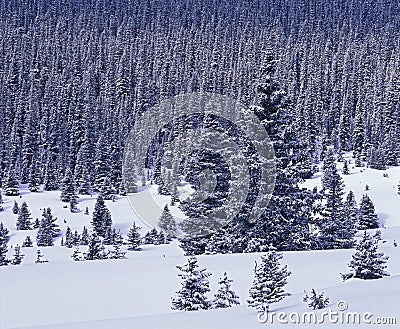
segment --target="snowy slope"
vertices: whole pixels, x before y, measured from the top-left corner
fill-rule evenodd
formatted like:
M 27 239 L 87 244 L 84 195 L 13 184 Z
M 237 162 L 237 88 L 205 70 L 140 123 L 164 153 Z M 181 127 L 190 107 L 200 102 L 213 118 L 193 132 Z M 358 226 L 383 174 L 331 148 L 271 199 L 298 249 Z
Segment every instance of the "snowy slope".
M 254 261 L 260 258 L 258 254 L 199 256 L 200 265 L 212 272 L 211 283 L 212 290 L 216 290 L 218 277 L 226 270 L 234 282 L 233 287 L 240 296 L 242 306 L 229 311 L 205 311 L 196 315 L 170 311 L 170 299 L 179 287 L 175 265 L 185 263 L 185 258 L 171 252 L 165 257 L 160 257 L 157 251 L 160 247 L 155 248 L 131 254 L 127 260 L 79 262 L 73 263 L 67 261 L 53 262 L 45 264 L 3 268 L 1 272 L 2 288 L 2 328 L 9 328 L 50 324 L 52 328 L 90 328 L 88 322 L 106 319 L 121 319 L 116 321 L 96 322 L 89 324 L 94 328 L 155 328 L 162 323 L 162 328 L 185 328 L 184 321 L 194 321 L 190 328 L 201 328 L 219 318 L 217 325 L 206 327 L 214 328 L 253 328 L 257 326 L 257 312 L 248 308 L 245 303 L 248 288 L 251 284 Z M 296 311 L 307 311 L 302 299 L 304 289 L 309 290 L 313 288 L 324 291 L 331 300 L 330 307 L 335 310 L 337 301 L 344 300 L 349 304 L 349 310 L 363 312 L 369 311 L 378 316 L 391 316 L 398 315 L 398 307 L 396 302 L 400 297 L 400 264 L 394 260 L 399 259 L 400 248 L 385 248 L 385 253 L 391 257 L 388 270 L 393 276 L 375 281 L 351 280 L 343 283 L 339 276 L 339 271 L 345 271 L 352 252 L 348 250 L 301 252 L 284 252 L 284 261 L 292 272 L 287 288 L 293 295 L 282 302 L 273 306 L 272 310 L 291 312 Z M 84 322 L 72 326 L 70 322 Z M 148 257 L 135 257 L 146 253 Z M 59 326 L 55 323 L 69 323 Z M 166 248 L 174 249 L 174 245 Z
M 141 251 L 127 253 L 128 259 L 78 262 L 73 262 L 70 256 L 74 250 L 59 246 L 58 240 L 55 247 L 44 247 L 40 248 L 50 262 L 45 264 L 34 264 L 36 247 L 22 249 L 26 256 L 21 266 L 9 266 L 0 268 L 0 328 L 95 328 L 99 329 L 140 328 L 261 328 L 272 324 L 260 324 L 257 319 L 257 312 L 246 305 L 248 290 L 252 281 L 254 263 L 262 254 L 215 255 L 198 257 L 200 265 L 213 273 L 210 279 L 212 291 L 216 291 L 218 280 L 226 270 L 233 281 L 233 289 L 240 295 L 241 306 L 226 310 L 214 310 L 198 312 L 171 312 L 171 298 L 180 287 L 176 266 L 185 263 L 186 259 L 176 242 L 162 246 L 145 245 Z M 389 257 L 388 270 L 392 276 L 377 280 L 367 281 L 353 279 L 342 283 L 339 272 L 347 272 L 347 263 L 351 260 L 352 250 L 311 251 L 303 252 L 284 252 L 284 261 L 293 274 L 289 277 L 287 289 L 292 295 L 281 302 L 272 306 L 272 311 L 297 312 L 310 311 L 302 301 L 303 291 L 313 288 L 325 292 L 330 299 L 329 309 L 337 312 L 337 301 L 345 301 L 349 306 L 348 311 L 371 312 L 374 317 L 397 316 L 397 323 L 400 323 L 398 304 L 400 297 L 400 247 L 393 247 L 393 240 L 400 240 L 400 197 L 397 193 L 397 185 L 400 180 L 400 168 L 387 169 L 389 177 L 385 178 L 382 171 L 354 168 L 350 165 L 350 175 L 344 177 L 347 190 L 352 189 L 359 201 L 367 183 L 370 187 L 368 194 L 374 202 L 379 216 L 385 226 L 382 230 L 383 241 L 379 248 Z M 20 244 L 26 235 L 30 234 L 34 241 L 35 231 L 16 232 L 15 227 L 16 216 L 11 213 L 14 198 L 19 202 L 26 199 L 34 218 L 41 216 L 41 208 L 50 206 L 64 231 L 67 225 L 80 232 L 84 225 L 89 226 L 91 217 L 82 213 L 71 214 L 59 199 L 59 192 L 30 193 L 23 189 L 23 197 L 5 197 L 5 211 L 0 214 L 0 219 L 11 231 L 11 245 Z M 115 226 L 125 235 L 134 220 L 146 231 L 146 226 L 135 214 L 126 198 L 119 198 L 116 202 L 105 201 L 111 212 Z M 96 196 L 79 199 L 79 206 L 83 211 L 87 205 L 91 214 Z M 320 184 L 320 173 L 314 178 L 303 184 L 311 188 Z M 361 325 L 348 325 L 356 328 L 365 327 Z M 324 323 L 324 327 L 330 327 L 329 323 Z
M 400 182 L 400 171 L 398 167 L 393 167 L 382 171 L 363 167 L 361 168 L 354 166 L 354 161 L 348 153 L 343 157 L 352 163 L 349 164 L 349 175 L 342 175 L 345 185 L 345 190 L 346 194 L 351 189 L 354 193 L 358 204 L 364 194 L 368 194 L 375 205 L 375 209 L 383 226 L 391 227 L 396 226 L 400 226 L 400 194 L 398 194 L 398 185 Z M 321 185 L 322 172 L 318 172 L 313 178 L 306 181 L 303 186 L 311 189 L 316 186 L 320 189 Z M 344 164 L 339 162 L 337 165 L 340 174 Z M 369 191 L 366 190 L 366 185 L 369 185 Z M 382 175 L 386 173 L 388 177 Z

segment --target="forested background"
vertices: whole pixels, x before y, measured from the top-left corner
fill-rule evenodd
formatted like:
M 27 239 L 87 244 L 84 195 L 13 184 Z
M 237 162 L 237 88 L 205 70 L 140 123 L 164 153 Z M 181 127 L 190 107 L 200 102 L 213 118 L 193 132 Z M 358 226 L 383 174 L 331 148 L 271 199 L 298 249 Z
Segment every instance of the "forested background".
M 334 145 L 337 151 L 353 151 L 357 159 L 377 168 L 398 164 L 400 128 L 400 2 L 384 0 L 350 0 L 340 1 L 310 0 L 215 1 L 209 0 L 181 1 L 31 0 L 0 0 L 0 177 L 3 183 L 7 176 L 14 176 L 22 183 L 43 184 L 46 190 L 57 189 L 67 169 L 71 170 L 78 184 L 90 183 L 94 188 L 100 188 L 106 172 L 115 189 L 120 188 L 123 147 L 136 114 L 170 96 L 195 91 L 206 91 L 225 94 L 249 105 L 256 103 L 255 83 L 266 55 L 272 53 L 276 60 L 275 78 L 286 90 L 291 100 L 290 111 L 298 140 L 304 144 L 312 162 L 318 161 L 322 149 L 327 145 Z

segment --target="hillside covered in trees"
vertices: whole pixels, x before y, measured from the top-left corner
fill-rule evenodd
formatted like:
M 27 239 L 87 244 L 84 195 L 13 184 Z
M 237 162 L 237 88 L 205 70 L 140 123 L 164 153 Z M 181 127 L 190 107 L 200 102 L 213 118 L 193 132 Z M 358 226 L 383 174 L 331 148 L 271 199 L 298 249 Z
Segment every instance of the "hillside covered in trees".
M 69 169 L 78 186 L 90 186 L 99 190 L 107 176 L 115 190 L 121 189 L 121 170 L 124 145 L 136 115 L 169 96 L 196 91 L 206 91 L 227 95 L 247 105 L 256 103 L 255 84 L 266 56 L 272 53 L 276 60 L 275 78 L 286 90 L 291 101 L 289 112 L 299 141 L 307 152 L 310 164 L 320 159 L 321 151 L 328 145 L 333 145 L 337 151 L 353 151 L 359 163 L 366 161 L 371 167 L 380 168 L 398 164 L 400 127 L 400 6 L 397 1 L 324 1 L 320 0 L 306 1 L 293 0 L 267 1 L 85 1 L 60 0 L 12 1 L 1 0 L 0 11 L 0 175 L 3 188 L 7 182 L 15 185 L 15 180 L 35 186 L 43 183 L 45 190 L 57 190 Z

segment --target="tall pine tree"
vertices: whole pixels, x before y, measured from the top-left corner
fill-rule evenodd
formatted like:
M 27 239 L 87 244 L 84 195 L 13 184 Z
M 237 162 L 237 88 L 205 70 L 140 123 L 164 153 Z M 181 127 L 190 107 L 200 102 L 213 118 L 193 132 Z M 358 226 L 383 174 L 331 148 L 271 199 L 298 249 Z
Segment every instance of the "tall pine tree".
M 93 215 L 91 223 L 92 224 L 94 229 L 98 236 L 104 237 L 107 230 L 109 228 L 111 229 L 112 225 L 112 221 L 110 212 L 106 205 L 103 197 L 102 194 L 99 194 L 96 201 L 93 213 Z

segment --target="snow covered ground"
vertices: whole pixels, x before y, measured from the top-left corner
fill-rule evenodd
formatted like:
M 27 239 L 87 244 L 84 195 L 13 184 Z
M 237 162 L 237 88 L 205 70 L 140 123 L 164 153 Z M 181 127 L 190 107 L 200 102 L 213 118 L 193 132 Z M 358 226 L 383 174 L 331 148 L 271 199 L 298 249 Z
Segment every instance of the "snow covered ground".
M 163 246 L 144 245 L 142 251 L 128 252 L 128 259 L 76 262 L 71 259 L 72 249 L 60 247 L 60 239 L 55 242 L 56 247 L 41 247 L 42 252 L 50 262 L 43 264 L 34 264 L 36 247 L 22 249 L 26 256 L 22 265 L 0 267 L 0 328 L 93 328 L 99 329 L 140 328 L 241 328 L 245 329 L 271 327 L 270 322 L 260 324 L 256 311 L 247 307 L 248 290 L 252 282 L 254 263 L 262 254 L 212 255 L 198 257 L 200 266 L 214 274 L 210 277 L 211 291 L 216 291 L 218 280 L 225 270 L 234 281 L 232 287 L 240 297 L 241 305 L 230 309 L 193 312 L 181 312 L 171 311 L 171 298 L 180 286 L 176 266 L 184 264 L 186 259 L 176 242 Z M 352 250 L 311 251 L 303 252 L 285 252 L 283 261 L 293 274 L 289 277 L 287 289 L 292 295 L 281 302 L 273 305 L 271 311 L 286 312 L 288 321 L 290 312 L 311 312 L 302 301 L 304 290 L 315 289 L 326 294 L 331 300 L 328 308 L 315 312 L 319 314 L 330 310 L 344 315 L 348 312 L 371 313 L 371 322 L 378 322 L 377 317 L 397 317 L 397 326 L 400 322 L 400 312 L 397 304 L 400 299 L 400 247 L 393 247 L 393 240 L 400 241 L 400 196 L 397 192 L 397 186 L 400 180 L 400 168 L 387 169 L 388 177 L 383 177 L 383 171 L 355 168 L 350 164 L 350 175 L 344 176 L 347 192 L 350 188 L 355 194 L 358 202 L 367 191 L 374 204 L 383 225 L 380 248 L 389 258 L 387 271 L 392 275 L 379 280 L 365 281 L 354 279 L 342 282 L 339 272 L 347 272 L 347 263 L 351 260 Z M 35 240 L 35 231 L 15 231 L 16 216 L 11 211 L 14 202 L 27 201 L 34 219 L 41 216 L 41 208 L 50 206 L 64 232 L 67 226 L 81 233 L 83 225 L 89 226 L 91 215 L 84 215 L 83 211 L 87 205 L 91 214 L 96 196 L 79 198 L 80 213 L 72 214 L 63 205 L 59 198 L 59 192 L 30 193 L 23 187 L 21 197 L 4 197 L 4 212 L 0 212 L 0 220 L 9 228 L 11 238 L 9 245 L 21 244 L 28 233 Z M 134 221 L 146 231 L 146 224 L 141 221 L 132 209 L 127 199 L 120 197 L 115 202 L 105 201 L 111 211 L 114 224 L 124 236 Z M 320 184 L 321 175 L 318 174 L 303 185 L 311 188 Z M 347 303 L 348 309 L 342 312 L 338 312 L 337 303 L 341 301 Z M 332 324 L 326 318 L 323 327 L 341 328 L 341 323 Z M 375 326 L 371 324 L 352 324 L 345 327 L 361 328 Z M 295 324 L 298 328 L 312 326 Z M 280 325 L 276 317 L 273 325 Z M 371 188 L 365 191 L 366 183 Z M 396 328 L 395 324 L 387 326 Z

